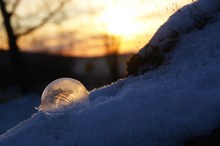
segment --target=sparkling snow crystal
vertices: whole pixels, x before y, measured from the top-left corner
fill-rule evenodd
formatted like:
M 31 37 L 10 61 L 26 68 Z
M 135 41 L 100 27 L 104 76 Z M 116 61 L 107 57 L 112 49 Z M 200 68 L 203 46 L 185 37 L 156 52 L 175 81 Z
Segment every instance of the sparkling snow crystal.
M 81 104 L 87 105 L 88 103 L 88 92 L 84 86 L 78 81 L 74 79 L 68 78 L 61 78 L 51 82 L 44 90 L 41 99 L 41 109 L 44 111 L 49 111 L 54 110 L 60 108 L 64 108 L 69 106 L 78 104 L 83 105 Z

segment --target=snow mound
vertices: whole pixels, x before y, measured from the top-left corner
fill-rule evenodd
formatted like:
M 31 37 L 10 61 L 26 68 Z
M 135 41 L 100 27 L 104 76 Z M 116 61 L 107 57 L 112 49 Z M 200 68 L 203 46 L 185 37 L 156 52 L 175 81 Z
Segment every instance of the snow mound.
M 41 111 L 0 136 L 0 145 L 8 146 L 13 145 L 55 145 L 78 145 L 83 146 L 90 145 L 101 146 L 142 145 L 155 146 L 159 145 L 168 146 L 173 146 L 181 144 L 189 137 L 196 135 L 207 134 L 215 128 L 220 126 L 220 89 L 220 43 L 219 39 L 220 31 L 220 14 L 216 9 L 215 23 L 207 24 L 204 28 L 186 33 L 181 35 L 175 49 L 169 54 L 170 62 L 157 69 L 135 77 L 130 77 L 99 89 L 94 90 L 89 94 L 90 104 L 89 108 L 79 109 L 74 108 L 65 110 L 61 113 L 57 114 L 46 114 Z M 209 0 L 205 1 L 207 5 L 212 5 Z M 175 19 L 182 19 L 182 17 L 175 17 Z
M 37 112 L 37 110 L 33 107 L 37 107 L 40 104 L 39 95 L 34 94 L 30 94 L 20 98 L 19 98 L 9 102 L 3 103 L 0 104 L 0 135 L 10 128 L 15 126 L 16 125 L 20 122 L 30 117 L 32 114 Z
M 216 13 L 218 10 L 220 5 L 220 1 L 216 0 L 198 0 L 198 1 L 183 7 L 179 10 L 166 21 L 159 29 L 153 37 L 150 42 L 151 45 L 156 45 L 161 44 L 165 45 L 162 42 L 165 40 L 171 38 L 169 37 L 173 35 L 173 33 L 183 33 L 190 32 L 195 29 L 199 29 L 203 27 L 206 23 L 207 22 L 211 22 L 207 20 L 215 17 Z
M 162 65 L 167 63 L 169 59 L 169 53 L 175 49 L 182 35 L 204 28 L 207 24 L 215 23 L 217 18 L 216 18 L 219 14 L 220 4 L 219 0 L 200 0 L 195 2 L 180 9 L 173 15 L 168 19 L 166 23 L 161 26 L 156 33 L 152 38 L 149 43 L 140 50 L 136 55 L 132 56 L 130 60 L 127 64 L 127 69 L 128 75 L 139 75 L 152 70 L 156 69 Z

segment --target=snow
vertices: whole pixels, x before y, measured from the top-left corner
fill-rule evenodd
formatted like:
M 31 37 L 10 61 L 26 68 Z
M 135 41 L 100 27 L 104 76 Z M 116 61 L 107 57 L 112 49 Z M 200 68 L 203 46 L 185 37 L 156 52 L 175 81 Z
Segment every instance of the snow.
M 35 94 L 31 94 L 24 97 L 20 97 L 8 103 L 1 103 L 0 106 L 0 134 L 4 133 L 7 130 L 15 126 L 20 122 L 30 117 L 32 114 L 37 112 L 38 111 L 34 108 L 40 105 L 40 100 L 39 95 Z
M 44 90 L 42 94 L 41 100 L 41 104 L 40 109 L 41 109 L 46 112 L 47 111 L 55 110 L 59 110 L 65 108 L 78 105 L 86 105 L 88 106 L 89 99 L 88 98 L 88 93 L 87 89 L 83 86 L 83 84 L 76 80 L 71 78 L 60 78 L 51 82 Z
M 201 29 L 194 29 L 187 33 L 182 33 L 176 47 L 169 55 L 170 60 L 165 64 L 156 70 L 151 71 L 136 77 L 129 77 L 118 81 L 110 85 L 94 90 L 89 93 L 90 105 L 86 108 L 73 107 L 59 112 L 45 113 L 40 111 L 0 136 L 0 145 L 55 145 L 78 145 L 82 146 L 87 145 L 105 146 L 126 145 L 145 145 L 154 146 L 158 145 L 169 146 L 173 146 L 181 144 L 186 138 L 197 135 L 207 134 L 220 125 L 220 98 L 220 43 L 219 39 L 220 31 L 220 15 L 218 11 L 212 7 L 212 3 L 208 0 L 201 0 L 198 2 L 203 3 L 210 15 L 215 16 L 215 22 L 208 24 Z M 183 18 L 175 14 L 167 22 L 174 23 Z M 163 29 L 163 25 L 154 37 L 159 36 L 159 32 Z M 171 20 L 175 15 L 175 21 Z M 169 23 L 165 23 L 165 28 Z M 172 25 L 182 25 L 180 23 Z
M 211 17 L 215 17 L 216 13 L 216 11 L 218 11 L 220 3 L 220 1 L 216 0 L 198 0 L 197 2 L 187 5 L 182 8 L 169 18 L 165 24 L 163 24 L 152 38 L 148 44 L 138 53 L 142 56 L 144 56 L 146 50 L 146 48 L 149 44 L 153 46 L 161 45 L 165 45 L 171 36 L 172 37 L 177 33 L 181 34 L 186 32 L 191 31 L 197 27 L 198 23 L 202 23 L 202 21 L 206 21 L 206 19 Z

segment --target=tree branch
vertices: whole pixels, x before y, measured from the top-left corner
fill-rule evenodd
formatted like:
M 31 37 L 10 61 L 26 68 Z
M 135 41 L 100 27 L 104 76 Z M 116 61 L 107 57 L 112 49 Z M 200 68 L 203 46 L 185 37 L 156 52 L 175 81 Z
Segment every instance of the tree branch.
M 51 12 L 44 18 L 42 19 L 40 23 L 32 27 L 21 33 L 16 35 L 18 37 L 23 36 L 21 35 L 26 35 L 32 32 L 41 27 L 50 21 L 56 14 L 60 12 L 67 2 L 71 0 L 62 0 L 59 6 Z
M 10 15 L 14 15 L 17 8 L 20 2 L 20 0 L 16 0 L 12 7 L 12 9 L 10 13 Z

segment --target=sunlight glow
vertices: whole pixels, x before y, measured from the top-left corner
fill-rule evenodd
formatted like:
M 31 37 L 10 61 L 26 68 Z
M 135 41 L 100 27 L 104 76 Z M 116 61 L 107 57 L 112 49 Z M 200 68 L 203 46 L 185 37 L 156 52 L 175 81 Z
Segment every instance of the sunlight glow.
M 61 16 L 65 18 L 59 20 L 63 23 L 51 23 L 47 24 L 29 35 L 23 36 L 17 41 L 22 51 L 37 52 L 46 52 L 70 56 L 78 56 L 89 57 L 106 55 L 105 52 L 101 36 L 105 33 L 118 36 L 122 38 L 121 47 L 119 51 L 120 54 L 129 53 L 135 53 L 145 45 L 151 38 L 160 26 L 177 10 L 183 6 L 192 2 L 192 0 L 169 0 L 165 1 L 153 0 L 116 0 L 111 1 L 95 0 L 87 0 L 83 4 L 81 0 L 75 0 L 66 6 L 66 10 Z M 24 26 L 31 24 L 37 21 L 41 16 L 49 10 L 43 5 L 45 1 L 36 1 L 22 0 L 21 6 L 17 10 L 19 15 L 22 16 L 31 13 L 31 14 L 36 12 L 42 14 L 37 17 L 28 17 L 27 21 L 22 20 L 17 24 Z M 6 33 L 0 28 L 0 48 L 8 49 Z M 2 21 L 0 13 L 0 22 Z M 44 7 L 44 11 L 40 9 Z M 27 7 L 29 9 L 23 9 Z M 53 1 L 51 0 L 48 3 Z
M 106 26 L 107 31 L 112 34 L 119 35 L 127 35 L 139 32 L 140 31 L 137 26 L 138 26 L 137 21 L 134 20 L 134 13 L 128 9 L 124 8 L 114 8 L 109 7 L 101 16 L 101 20 L 102 20 L 104 24 L 102 25 Z

